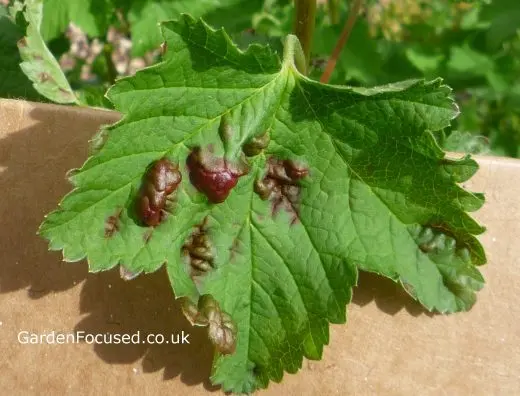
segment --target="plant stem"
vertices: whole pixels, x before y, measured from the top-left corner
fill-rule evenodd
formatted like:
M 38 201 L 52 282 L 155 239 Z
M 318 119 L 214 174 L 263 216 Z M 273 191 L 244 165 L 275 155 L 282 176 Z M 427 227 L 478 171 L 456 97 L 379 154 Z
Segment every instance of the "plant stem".
M 114 84 L 116 79 L 118 75 L 117 70 L 113 62 L 112 57 L 112 45 L 106 42 L 103 48 L 103 52 L 105 59 L 107 67 L 107 73 L 110 84 Z
M 120 26 L 119 27 L 119 31 L 125 35 L 126 36 L 128 36 L 130 32 L 130 27 L 128 22 L 125 18 L 123 10 L 119 8 L 115 10 L 115 13 Z
M 339 38 L 333 51 L 331 56 L 328 61 L 325 69 L 319 81 L 323 83 L 328 83 L 333 72 L 340 54 L 348 39 L 356 21 L 363 2 L 363 0 L 353 0 L 352 5 L 349 10 L 349 14 L 343 30 Z
M 339 23 L 339 6 L 340 0 L 328 0 L 328 7 L 330 20 L 331 24 L 335 25 Z
M 310 55 L 312 46 L 312 42 L 315 26 L 316 0 L 295 0 L 295 14 L 293 32 L 299 39 L 302 47 L 305 58 L 305 70 L 298 70 L 303 74 L 307 74 L 308 65 L 310 62 Z

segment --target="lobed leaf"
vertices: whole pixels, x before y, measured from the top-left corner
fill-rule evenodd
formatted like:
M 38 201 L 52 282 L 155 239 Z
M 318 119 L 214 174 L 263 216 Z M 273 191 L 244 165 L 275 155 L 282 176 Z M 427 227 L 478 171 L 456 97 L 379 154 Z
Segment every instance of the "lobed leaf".
M 440 81 L 408 81 L 369 89 L 322 85 L 299 74 L 294 63 L 300 49 L 296 37 L 288 36 L 283 61 L 267 47 L 253 45 L 242 53 L 222 30 L 214 31 L 204 23 L 185 15 L 179 20 L 161 25 L 167 49 L 163 62 L 117 82 L 107 96 L 125 117 L 96 136 L 92 157 L 69 177 L 75 187 L 41 225 L 39 233 L 49 240 L 52 251 L 61 249 L 67 262 L 87 258 L 91 271 L 107 270 L 121 263 L 125 280 L 141 272 L 153 272 L 165 263 L 175 295 L 196 303 L 200 295 L 211 295 L 225 314 L 227 330 L 237 329 L 234 354 L 217 353 L 211 380 L 232 392 L 250 392 L 282 379 L 284 371 L 294 373 L 301 367 L 303 358 L 319 359 L 329 340 L 329 323 L 343 323 L 358 269 L 376 272 L 401 282 L 410 294 L 429 309 L 447 313 L 469 309 L 483 280 L 475 265 L 484 264 L 486 255 L 475 236 L 485 230 L 466 213 L 477 209 L 483 204 L 483 195 L 467 192 L 457 184 L 470 178 L 478 168 L 469 156 L 459 160 L 447 159 L 431 134 L 448 126 L 459 111 L 450 97 L 451 91 Z M 232 164 L 244 160 L 242 149 L 252 141 L 262 142 L 260 153 L 245 160 L 248 168 L 224 202 L 215 204 L 191 185 L 189 160 L 197 147 L 210 147 L 215 155 Z M 163 157 L 176 164 L 182 176 L 165 219 L 156 227 L 144 227 L 134 209 L 150 165 Z M 210 256 L 195 265 L 191 254 L 203 245 Z M 266 195 L 265 190 L 269 177 L 279 188 Z M 283 171 L 280 165 L 290 162 L 300 167 Z M 288 182 L 279 173 L 294 174 Z

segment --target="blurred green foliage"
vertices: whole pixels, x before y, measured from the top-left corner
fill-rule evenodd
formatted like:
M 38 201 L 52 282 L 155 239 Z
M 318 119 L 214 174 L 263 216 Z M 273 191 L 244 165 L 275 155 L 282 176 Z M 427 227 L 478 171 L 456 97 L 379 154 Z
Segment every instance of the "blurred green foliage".
M 330 82 L 334 84 L 361 85 L 379 85 L 411 78 L 429 78 L 442 77 L 453 89 L 462 113 L 453 124 L 452 129 L 438 136 L 441 144 L 447 150 L 520 157 L 520 0 L 504 0 L 463 2 L 446 0 L 369 0 L 357 21 L 346 45 L 341 54 Z M 314 45 L 311 77 L 318 79 L 342 29 L 348 13 L 348 2 L 342 1 L 340 5 L 340 22 L 333 25 L 327 1 L 319 10 Z M 268 37 L 281 36 L 290 31 L 291 5 L 286 2 L 270 1 L 270 6 L 253 18 L 253 26 L 257 34 Z
M 365 0 L 363 10 L 338 61 L 330 83 L 369 86 L 389 83 L 406 79 L 443 77 L 453 89 L 462 112 L 451 129 L 438 136 L 441 145 L 450 150 L 520 157 L 520 0 Z M 157 52 L 160 41 L 157 23 L 163 20 L 176 18 L 182 12 L 203 17 L 215 27 L 224 27 L 239 46 L 244 48 L 252 43 L 269 44 L 281 52 L 281 38 L 292 31 L 293 1 L 288 0 L 43 0 L 44 12 L 41 30 L 49 48 L 57 58 L 70 51 L 71 45 L 65 30 L 71 21 L 86 33 L 89 41 L 109 42 L 110 30 L 133 41 L 127 57 L 145 57 L 152 51 L 147 65 L 158 61 Z M 341 32 L 352 0 L 319 0 L 310 77 L 319 78 Z M 78 59 L 74 67 L 65 73 L 80 98 L 87 105 L 108 106 L 102 95 L 113 81 L 106 55 L 102 52 L 91 62 L 88 81 L 81 75 L 86 63 L 84 59 Z M 5 15 L 2 23 L 9 34 L 0 39 L 0 48 L 5 59 L 17 59 L 15 42 L 8 42 L 8 37 L 20 37 L 21 32 L 16 33 Z M 24 91 L 30 99 L 36 98 L 27 81 L 20 80 L 13 92 L 8 92 L 14 80 L 0 79 L 0 96 L 20 96 Z M 16 64 L 11 62 L 3 73 L 20 74 Z

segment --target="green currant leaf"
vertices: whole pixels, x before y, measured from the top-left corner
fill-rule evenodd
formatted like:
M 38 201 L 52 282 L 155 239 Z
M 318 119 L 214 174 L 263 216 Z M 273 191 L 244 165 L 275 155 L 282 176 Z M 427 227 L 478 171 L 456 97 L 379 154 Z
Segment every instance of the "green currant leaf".
M 62 250 L 65 261 L 87 260 L 91 271 L 107 270 L 119 264 L 124 280 L 166 266 L 176 297 L 186 300 L 186 314 L 195 325 L 208 326 L 208 335 L 217 348 L 211 381 L 232 392 L 250 392 L 282 379 L 284 371 L 294 373 L 301 367 L 303 358 L 319 359 L 329 340 L 329 323 L 344 323 L 352 288 L 357 283 L 357 268 L 382 274 L 402 283 L 408 292 L 430 310 L 451 312 L 470 309 L 483 280 L 475 265 L 485 263 L 484 251 L 475 236 L 485 230 L 466 213 L 480 208 L 484 197 L 466 191 L 457 185 L 474 175 L 478 165 L 470 158 L 447 159 L 431 133 L 447 127 L 458 112 L 450 96 L 450 89 L 439 81 L 408 81 L 370 89 L 323 85 L 298 73 L 296 65 L 303 57 L 296 37 L 287 37 L 282 61 L 271 49 L 252 44 L 245 53 L 239 50 L 222 30 L 214 31 L 201 21 L 185 16 L 162 25 L 166 51 L 163 62 L 118 81 L 107 96 L 124 115 L 121 121 L 102 130 L 93 140 L 92 157 L 69 177 L 75 187 L 41 225 L 39 233 L 49 241 L 51 250 Z
M 406 49 L 405 53 L 408 60 L 420 71 L 425 75 L 430 75 L 439 70 L 442 62 L 444 61 L 445 57 L 443 54 L 435 53 L 430 53 L 426 52 L 421 48 L 415 48 L 411 47 Z
M 91 37 L 103 36 L 106 32 L 110 23 L 114 16 L 115 7 L 110 0 L 43 0 L 43 17 L 41 25 L 41 34 L 45 41 L 49 41 L 61 35 L 67 28 L 70 22 L 75 24 Z
M 27 0 L 23 3 L 16 1 L 11 10 L 13 16 L 23 16 L 26 26 L 25 37 L 18 41 L 18 46 L 23 62 L 19 65 L 23 71 L 32 82 L 35 90 L 45 97 L 57 103 L 78 103 L 77 99 L 59 65 L 57 61 L 47 47 L 40 33 L 40 29 L 42 17 L 43 5 L 42 0 Z
M 128 11 L 128 19 L 131 25 L 133 41 L 132 53 L 136 56 L 141 56 L 147 51 L 158 48 L 163 40 L 159 26 L 159 22 L 177 17 L 182 13 L 187 12 L 196 17 L 204 17 L 207 22 L 218 27 L 223 26 L 232 31 L 240 31 L 250 26 L 253 13 L 262 8 L 263 0 L 161 0 L 156 1 L 140 0 L 133 0 Z
M 520 3 L 515 0 L 494 0 L 482 7 L 481 19 L 485 21 L 489 21 L 490 25 L 486 33 L 486 38 L 488 49 L 494 51 L 500 48 L 504 41 L 515 35 L 520 27 Z
M 476 76 L 481 76 L 485 75 L 490 71 L 494 69 L 494 63 L 491 57 L 487 55 L 474 50 L 467 44 L 463 46 L 455 46 L 451 47 L 451 51 L 450 58 L 447 65 L 449 71 L 456 75 L 462 75 L 468 78 Z
M 10 17 L 7 10 L 4 6 L 0 6 L 0 97 L 17 98 L 22 98 L 32 100 L 42 100 L 34 89 L 31 82 L 19 67 L 21 60 L 17 46 L 17 42 L 23 37 L 23 33 L 22 29 L 18 27 Z

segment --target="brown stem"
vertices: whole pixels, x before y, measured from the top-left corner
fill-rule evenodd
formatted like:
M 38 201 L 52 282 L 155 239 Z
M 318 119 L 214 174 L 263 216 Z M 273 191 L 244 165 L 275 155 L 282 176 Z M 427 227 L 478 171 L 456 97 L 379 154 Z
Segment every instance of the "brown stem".
M 306 63 L 305 70 L 299 70 L 303 74 L 307 74 L 308 65 L 310 61 L 310 55 L 312 46 L 312 42 L 315 26 L 316 0 L 295 0 L 295 14 L 293 31 L 300 41 L 305 58 Z
M 363 0 L 353 0 L 353 4 L 349 11 L 349 15 L 344 27 L 344 28 L 328 61 L 325 69 L 319 81 L 323 83 L 328 83 L 333 72 L 340 54 L 348 39 L 356 21 L 360 11 L 362 4 Z
M 328 0 L 328 8 L 330 20 L 331 24 L 335 25 L 339 23 L 339 6 L 340 0 Z
M 129 24 L 124 15 L 123 9 L 119 8 L 120 9 L 116 9 L 115 13 L 120 26 L 120 31 L 126 36 L 128 36 L 130 32 L 130 28 Z
M 103 48 L 103 52 L 105 59 L 107 67 L 107 74 L 110 84 L 114 84 L 116 79 L 118 75 L 118 73 L 114 63 L 112 59 L 112 45 L 106 42 Z

